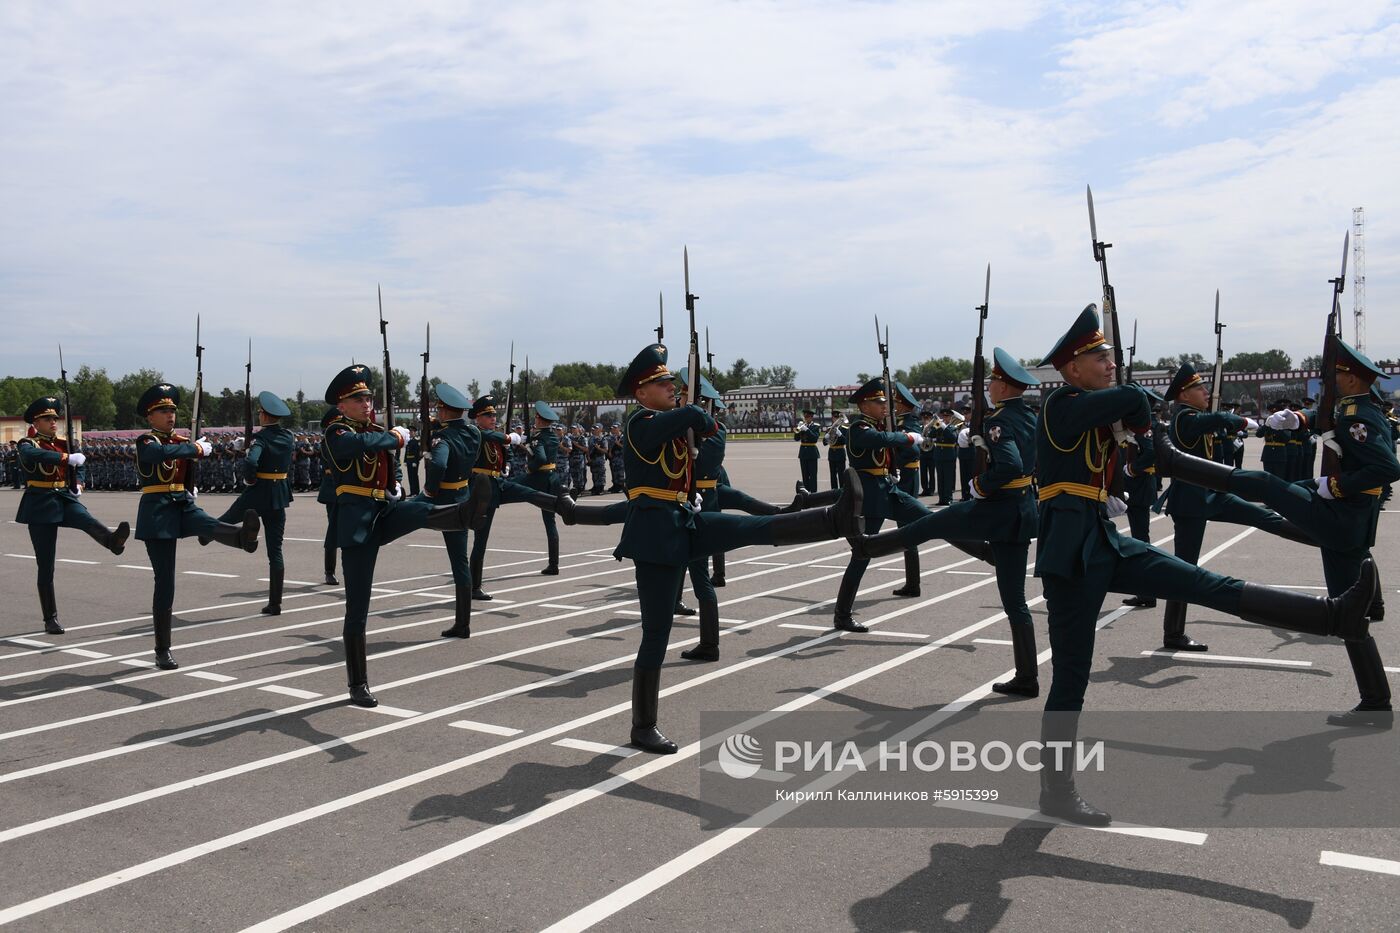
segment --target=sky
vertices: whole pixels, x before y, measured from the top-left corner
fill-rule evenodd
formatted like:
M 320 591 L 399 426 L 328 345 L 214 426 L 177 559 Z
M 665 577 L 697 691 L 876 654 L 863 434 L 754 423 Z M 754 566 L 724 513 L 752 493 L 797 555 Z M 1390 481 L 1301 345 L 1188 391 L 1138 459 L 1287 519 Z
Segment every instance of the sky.
M 692 290 L 718 362 L 794 365 L 800 386 L 844 384 L 877 367 L 872 315 L 890 326 L 893 368 L 938 356 L 971 357 L 986 265 L 993 266 L 987 342 L 1039 358 L 1100 289 L 1088 229 L 1084 187 L 1091 184 L 1124 329 L 1139 321 L 1139 357 L 1213 351 L 1213 296 L 1220 289 L 1226 353 L 1280 347 L 1297 359 L 1318 352 L 1353 207 L 1366 208 L 1366 348 L 1375 359 L 1400 357 L 1400 325 L 1389 311 L 1400 285 L 1400 2 L 1040 3 L 1033 0 L 943 0 L 937 3 L 678 2 L 100 3 L 13 0 L 0 6 L 0 323 L 0 375 L 56 375 L 59 339 L 70 370 L 85 363 L 116 375 L 145 366 L 192 385 L 195 314 L 202 315 L 206 385 L 240 385 L 247 339 L 253 338 L 255 388 L 318 397 L 339 367 L 380 358 L 375 286 L 382 286 L 395 366 L 416 372 L 426 323 L 432 322 L 432 373 L 458 386 L 504 377 L 510 344 L 538 370 L 573 359 L 625 363 L 652 337 L 659 293 L 667 306 L 667 343 L 684 353 L 682 246 L 690 248 Z

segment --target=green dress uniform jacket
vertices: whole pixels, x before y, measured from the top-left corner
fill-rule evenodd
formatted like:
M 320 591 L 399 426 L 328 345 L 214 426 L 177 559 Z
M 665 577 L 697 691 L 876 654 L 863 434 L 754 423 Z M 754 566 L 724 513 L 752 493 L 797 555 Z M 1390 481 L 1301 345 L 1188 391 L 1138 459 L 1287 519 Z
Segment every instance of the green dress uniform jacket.
M 337 545 L 344 548 L 371 543 L 375 524 L 390 507 L 386 494 L 402 481 L 394 453 L 400 446 L 399 437 L 374 423 L 361 423 L 342 417 L 326 427 L 325 446 L 335 485 L 336 505 Z
M 679 567 L 691 562 L 690 532 L 694 530 L 694 507 L 689 494 L 692 465 L 689 458 L 687 431 L 694 431 L 697 441 L 718 431 L 718 424 L 697 405 L 688 405 L 663 412 L 641 407 L 628 418 L 623 432 L 625 468 L 629 481 L 629 505 L 620 540 L 614 552 L 616 558 Z
M 16 464 L 26 486 L 14 520 L 20 524 L 62 524 L 65 519 L 65 512 L 74 506 L 82 508 L 77 497 L 67 489 L 67 459 L 68 447 L 66 439 L 36 435 L 18 440 Z
M 481 430 L 462 417 L 444 423 L 433 432 L 432 444 L 425 464 L 424 493 L 439 505 L 460 502 L 468 498 L 472 466 L 477 463 L 481 441 Z
M 178 434 L 151 431 L 139 436 L 136 442 L 138 480 L 142 494 L 139 502 L 135 536 L 139 540 L 174 540 L 194 533 L 181 525 L 186 513 L 205 515 L 188 492 L 187 483 L 194 462 L 200 457 L 199 448 L 186 437 Z

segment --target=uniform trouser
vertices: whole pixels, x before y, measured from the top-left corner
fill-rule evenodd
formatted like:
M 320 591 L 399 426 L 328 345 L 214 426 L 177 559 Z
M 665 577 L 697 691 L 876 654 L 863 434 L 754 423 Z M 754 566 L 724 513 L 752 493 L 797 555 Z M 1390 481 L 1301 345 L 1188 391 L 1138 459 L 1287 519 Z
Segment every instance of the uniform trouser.
M 380 547 L 423 526 L 434 504 L 427 499 L 415 499 L 395 503 L 378 516 L 371 531 L 367 542 L 342 548 L 342 562 L 346 595 L 344 634 L 363 636 L 366 630 L 369 605 L 377 556 Z
M 642 637 L 634 667 L 645 669 L 656 669 L 662 666 L 669 639 L 676 599 L 687 567 L 693 568 L 715 553 L 752 545 L 768 545 L 771 541 L 770 525 L 773 519 L 767 516 L 730 515 L 721 513 L 702 513 L 695 516 L 695 528 L 690 537 L 690 563 L 676 566 L 634 560 L 642 623 Z
M 1049 617 L 1049 637 L 1052 653 L 1052 681 L 1045 707 L 1046 711 L 1081 711 L 1091 671 L 1098 618 L 1107 592 L 1186 601 L 1237 616 L 1244 581 L 1219 575 L 1187 563 L 1149 545 L 1148 552 L 1125 558 L 1114 552 L 1106 540 L 1096 543 L 1082 575 L 1074 578 L 1044 573 L 1042 581 Z
M 592 490 L 600 492 L 605 488 L 606 475 L 605 474 L 606 462 L 605 458 L 598 457 L 590 460 L 589 464 L 592 480 Z
M 957 485 L 956 472 L 958 463 L 954 460 L 939 461 L 935 464 L 937 500 L 939 504 L 947 504 L 952 501 Z
M 707 606 L 713 606 L 717 614 L 717 593 L 710 578 L 709 567 L 710 557 L 706 556 L 693 561 L 687 565 L 692 587 L 698 604 L 702 609 Z M 677 594 L 677 602 L 681 601 L 681 595 L 684 591 L 684 573 Z M 713 556 L 720 557 L 724 552 L 719 552 Z
M 611 486 L 619 488 L 625 487 L 625 471 L 623 459 L 619 457 L 609 461 L 609 467 L 611 475 Z
M 1130 502 L 1126 515 L 1127 515 L 1131 537 L 1141 541 L 1150 542 L 1151 500 L 1145 500 L 1140 504 L 1135 496 Z
M 1174 531 L 1174 554 L 1193 565 L 1199 558 L 1207 521 L 1249 526 L 1268 531 L 1280 527 L 1284 521 L 1282 515 L 1230 494 L 1216 493 L 1211 516 L 1172 516 Z
M 835 455 L 829 455 L 827 460 L 829 469 L 830 489 L 839 489 L 843 487 L 844 483 L 844 473 L 846 466 L 846 460 L 843 452 L 839 456 Z
M 286 522 L 285 509 L 255 509 L 259 517 L 262 529 L 262 539 L 269 567 L 273 569 L 284 569 L 283 546 Z M 240 506 L 237 499 L 234 503 L 218 520 L 222 522 L 236 524 L 241 522 L 246 509 Z
M 920 493 L 935 491 L 936 483 L 936 463 L 931 452 L 920 457 Z
M 404 470 L 408 482 L 409 496 L 415 496 L 419 495 L 420 490 L 419 467 L 418 463 L 404 463 Z
M 148 539 L 144 542 L 154 573 L 153 612 L 157 617 L 172 611 L 175 587 L 176 547 L 178 538 L 203 536 L 212 538 L 219 525 L 219 520 L 199 509 L 195 508 L 180 513 L 180 527 L 177 538 Z
M 719 509 L 723 511 L 737 511 L 749 514 L 764 514 L 773 508 L 769 503 L 759 500 L 743 491 L 727 484 L 721 483 L 716 488 Z
M 583 491 L 587 484 L 587 467 L 586 462 L 582 457 L 571 459 L 570 471 L 572 479 L 572 485 L 573 489 L 580 492 Z
M 884 494 L 888 496 L 888 509 L 900 527 L 904 527 L 931 515 L 929 509 L 901 489 L 895 488 Z M 856 593 L 870 560 L 852 557 L 847 566 L 842 579 L 841 588 L 843 592 Z M 864 519 L 866 535 L 878 533 L 885 519 L 877 514 L 867 514 Z M 867 495 L 864 502 L 873 505 L 870 500 L 875 497 Z
M 976 453 L 970 448 L 959 448 L 958 455 L 958 461 L 960 476 L 960 499 L 970 499 L 969 485 L 970 481 L 976 473 Z
M 37 565 L 37 582 L 40 587 L 53 586 L 56 557 L 56 544 L 58 527 L 64 527 L 78 529 L 90 534 L 106 527 L 80 503 L 64 501 L 63 519 L 57 523 L 31 523 L 27 526 Z
M 468 556 L 468 531 L 462 531 L 443 532 L 443 538 L 455 586 L 459 592 L 463 587 L 470 589 L 473 585 Z
M 816 457 L 799 459 L 802 486 L 810 492 L 818 492 L 818 461 Z

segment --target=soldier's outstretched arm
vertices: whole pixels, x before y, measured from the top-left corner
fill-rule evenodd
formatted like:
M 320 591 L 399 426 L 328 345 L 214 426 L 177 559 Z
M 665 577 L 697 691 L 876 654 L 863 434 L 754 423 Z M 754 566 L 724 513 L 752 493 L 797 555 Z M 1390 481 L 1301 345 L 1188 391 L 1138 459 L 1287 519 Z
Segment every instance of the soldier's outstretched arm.
M 1176 422 L 1177 431 L 1187 444 L 1195 444 L 1202 435 L 1213 433 L 1220 429 L 1236 431 L 1244 428 L 1246 423 L 1243 418 L 1228 412 L 1198 412 L 1192 415 L 1183 410 L 1179 412 Z
M 1019 449 L 1008 431 L 996 431 L 997 440 L 990 440 L 993 425 L 988 425 L 984 438 L 989 454 L 988 469 L 973 479 L 979 493 L 986 495 L 1000 489 L 1007 483 L 1017 479 L 1024 475 L 1024 468 Z
M 191 441 L 177 444 L 162 444 L 154 434 L 144 434 L 137 441 L 137 459 L 140 464 L 147 465 L 178 459 L 197 459 L 201 456 L 199 447 Z
M 399 436 L 392 432 L 379 432 L 357 433 L 349 426 L 344 424 L 332 424 L 327 432 L 326 439 L 327 447 L 336 459 L 344 460 L 367 452 L 388 451 L 395 450 L 402 446 Z
M 27 469 L 31 469 L 36 465 L 45 465 L 49 466 L 66 462 L 67 454 L 60 451 L 43 448 L 31 438 L 23 438 L 18 443 L 18 461 Z
M 1146 429 L 1150 420 L 1150 411 L 1146 394 L 1134 384 L 1093 391 L 1059 394 L 1046 403 L 1046 409 L 1053 405 L 1054 430 L 1056 435 L 1077 436 L 1095 428 L 1110 425 L 1118 421 L 1133 429 Z M 1042 412 L 1042 418 L 1047 417 L 1048 412 Z
M 699 407 L 694 405 L 687 405 L 665 412 L 644 412 L 633 417 L 628 424 L 628 433 L 633 443 L 640 447 L 655 448 L 669 440 L 682 436 L 689 430 L 694 430 L 698 436 L 704 437 L 717 432 L 717 423 Z

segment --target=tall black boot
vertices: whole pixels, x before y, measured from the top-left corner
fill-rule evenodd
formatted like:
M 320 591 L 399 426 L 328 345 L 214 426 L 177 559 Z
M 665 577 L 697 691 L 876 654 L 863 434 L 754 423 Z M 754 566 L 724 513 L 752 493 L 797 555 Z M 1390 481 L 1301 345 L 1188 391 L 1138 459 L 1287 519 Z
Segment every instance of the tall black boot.
M 1349 641 L 1362 641 L 1369 637 L 1367 613 L 1373 599 L 1376 586 L 1375 562 L 1369 558 L 1363 562 L 1358 580 L 1352 587 L 1337 597 L 1312 596 L 1294 591 L 1248 583 L 1244 584 L 1239 611 L 1240 618 L 1283 630 L 1315 635 L 1339 637 Z
M 280 615 L 283 592 L 285 568 L 281 567 L 270 568 L 269 587 L 269 603 L 259 611 L 263 614 L 274 616 Z
M 682 658 L 694 661 L 711 662 L 719 660 L 719 618 L 717 602 L 702 599 L 699 603 L 699 620 L 700 640 L 697 645 L 681 653 Z
M 1039 693 L 1037 656 L 1035 635 L 1033 626 L 1026 624 L 1010 625 L 1012 637 L 1015 675 L 1010 681 L 994 683 L 992 687 L 993 691 L 1002 694 L 1036 698 Z
M 241 526 L 220 522 L 210 536 L 211 539 L 227 546 L 239 548 L 249 553 L 255 553 L 258 547 L 258 535 L 260 528 L 260 520 L 255 510 L 246 510 Z
M 1208 646 L 1196 641 L 1185 634 L 1185 626 L 1187 610 L 1187 603 L 1177 600 L 1166 600 L 1163 627 L 1163 650 L 1204 652 L 1208 650 Z
M 1327 721 L 1330 725 L 1390 729 L 1393 725 L 1393 718 L 1390 686 L 1374 638 L 1368 636 L 1364 640 L 1346 642 L 1346 648 L 1360 696 L 1360 703 L 1348 712 L 1328 716 Z
M 425 517 L 424 527 L 446 532 L 466 530 L 469 526 L 472 515 L 472 505 L 470 499 L 457 503 L 434 506 Z
M 775 546 L 801 544 L 843 538 L 853 542 L 861 538 L 863 493 L 858 478 L 841 491 L 836 504 L 823 509 L 809 509 L 798 512 L 773 516 L 770 522 L 770 543 Z
M 155 650 L 156 666 L 162 670 L 173 670 L 179 667 L 178 663 L 174 660 L 170 652 L 171 644 L 172 612 L 168 610 L 155 612 L 153 618 L 155 642 Z
M 1082 798 L 1076 788 L 1073 771 L 1075 752 L 1072 746 L 1063 750 L 1062 758 L 1057 756 L 1054 748 L 1042 747 L 1041 760 L 1039 810 L 1044 814 L 1081 825 L 1101 827 L 1109 825 L 1112 821 L 1110 814 L 1095 807 Z M 1047 713 L 1042 728 L 1042 743 L 1057 741 L 1075 742 L 1077 736 L 1077 716 L 1069 713 Z
M 470 528 L 474 531 L 478 531 L 485 526 L 489 514 L 492 495 L 491 477 L 483 473 L 473 473 L 469 490 L 469 501 L 471 505 L 471 515 L 469 521 Z
M 489 601 L 493 598 L 481 589 L 482 577 L 484 569 L 484 554 L 479 557 L 473 555 L 469 562 L 469 568 L 473 583 L 472 599 L 479 601 Z
M 115 555 L 123 554 L 125 544 L 130 534 L 130 524 L 123 520 L 114 531 L 101 526 L 85 529 L 89 536 L 100 545 Z
M 726 585 L 725 574 L 725 552 L 719 552 L 712 555 L 712 562 L 711 585 L 717 588 L 722 588 Z
M 834 627 L 840 630 L 858 633 L 868 632 L 868 628 L 853 619 L 853 606 L 858 587 L 858 581 L 844 576 L 839 589 L 834 611 Z
M 667 738 L 657 727 L 659 695 L 660 668 L 643 669 L 634 667 L 632 703 L 632 725 L 629 744 L 648 752 L 658 754 L 675 754 L 678 750 L 676 744 Z
M 1138 608 L 1155 608 L 1157 604 L 1157 598 L 1148 596 L 1132 596 L 1122 601 L 1122 605 Z
M 45 634 L 57 635 L 64 634 L 64 630 L 59 623 L 57 615 L 55 590 L 52 582 L 38 584 L 38 591 L 44 625 Z
M 913 598 L 921 595 L 920 567 L 919 553 L 916 547 L 909 547 L 904 550 L 905 584 L 891 593 L 896 597 Z
M 1229 483 L 1235 471 L 1231 466 L 1184 453 L 1171 442 L 1167 432 L 1154 432 L 1155 463 L 1157 475 L 1163 478 L 1173 478 L 1216 491 L 1229 492 Z
M 339 581 L 335 578 L 335 571 L 337 560 L 337 548 L 333 547 L 324 547 L 324 576 L 323 585 L 339 585 Z
M 995 559 L 989 542 L 983 540 L 967 539 L 951 539 L 947 542 L 955 548 L 970 556 L 989 564 L 995 565 Z
M 541 575 L 559 575 L 559 542 L 557 538 L 547 538 L 547 566 L 541 570 Z
M 350 703 L 361 707 L 372 708 L 378 705 L 378 701 L 369 690 L 367 674 L 366 637 L 364 633 L 352 634 L 347 632 L 344 637 Z
M 819 492 L 809 492 L 799 485 L 797 493 L 792 503 L 782 509 L 783 513 L 805 509 L 829 506 L 839 500 L 841 490 L 837 488 Z
M 569 526 L 577 525 L 604 526 L 620 522 L 625 515 L 625 511 L 616 508 L 616 504 L 606 506 L 577 504 L 572 496 L 565 495 L 556 496 L 553 511 Z
M 459 585 L 455 587 L 455 614 L 454 623 L 452 627 L 440 633 L 442 637 L 469 638 L 471 634 L 470 630 L 471 608 L 472 595 L 470 587 Z
M 1384 593 L 1384 589 L 1378 576 L 1375 596 L 1374 596 L 1369 610 L 1367 614 L 1369 619 L 1374 622 L 1379 622 L 1384 620 L 1385 610 Z

